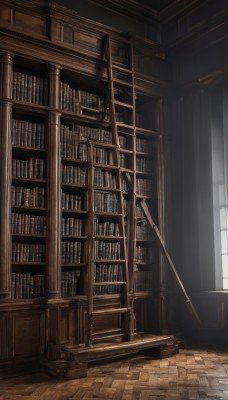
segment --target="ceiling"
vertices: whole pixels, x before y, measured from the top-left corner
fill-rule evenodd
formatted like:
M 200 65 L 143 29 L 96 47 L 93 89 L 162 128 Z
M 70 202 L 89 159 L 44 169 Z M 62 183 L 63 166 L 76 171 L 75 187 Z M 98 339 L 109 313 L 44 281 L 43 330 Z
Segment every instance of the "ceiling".
M 140 3 L 150 8 L 159 12 L 166 8 L 166 7 L 170 5 L 175 1 L 171 0 L 141 0 Z

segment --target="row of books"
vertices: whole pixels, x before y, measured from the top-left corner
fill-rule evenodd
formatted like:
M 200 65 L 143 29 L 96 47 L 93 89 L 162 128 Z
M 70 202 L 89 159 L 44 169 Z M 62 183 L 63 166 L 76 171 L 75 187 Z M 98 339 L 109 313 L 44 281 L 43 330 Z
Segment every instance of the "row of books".
M 16 213 L 12 213 L 11 219 L 12 231 L 13 234 L 36 235 L 46 235 L 46 217 L 42 216 L 23 214 Z
M 150 247 L 145 247 L 138 245 L 137 244 L 135 251 L 135 262 L 141 263 L 154 263 L 155 259 L 155 253 L 154 248 Z
M 82 244 L 81 242 L 71 241 L 65 241 L 67 242 L 62 242 L 62 264 L 74 264 L 81 263 L 82 249 Z
M 125 149 L 129 149 L 130 145 L 129 147 L 128 138 L 126 136 L 119 134 L 119 143 L 121 148 Z
M 120 259 L 120 242 L 113 242 L 115 241 L 110 242 L 99 240 L 95 240 L 95 259 L 105 259 L 116 260 Z
M 45 205 L 45 191 L 43 187 L 28 188 L 24 187 L 20 187 L 12 186 L 12 205 L 15 206 L 37 207 L 39 207 L 43 208 Z
M 24 263 L 35 262 L 33 263 L 45 262 L 45 245 L 43 244 L 38 244 L 18 243 L 12 243 L 12 262 L 15 263 Z
M 81 109 L 79 97 L 79 90 L 72 88 L 69 84 L 61 82 L 60 83 L 60 109 L 65 110 L 79 114 L 81 114 Z
M 120 153 L 120 158 L 119 156 L 120 163 L 120 167 L 125 168 L 131 169 L 130 162 L 128 157 L 129 156 L 123 153 Z
M 121 180 L 122 187 L 122 191 L 127 193 L 129 190 L 129 186 L 127 182 L 126 181 L 122 175 L 122 182 Z
M 28 273 L 12 273 L 11 276 L 11 298 L 14 299 L 20 299 L 39 298 L 44 297 L 45 293 L 45 284 L 44 275 L 35 275 Z
M 123 280 L 123 273 L 122 268 L 124 267 L 120 264 L 96 264 L 95 267 L 94 275 L 94 279 L 95 283 L 99 283 L 122 282 Z M 94 289 L 94 294 L 100 295 L 111 294 L 119 294 L 121 290 L 121 285 L 119 284 L 110 284 L 106 285 L 102 284 L 104 285 L 96 285 Z
M 82 234 L 82 220 L 80 219 L 69 217 L 71 218 L 62 218 L 61 223 L 61 229 L 62 235 L 71 236 L 71 235 L 76 236 L 81 236 Z
M 151 229 L 150 229 L 145 221 L 143 221 L 143 222 L 136 226 L 136 234 L 137 240 L 147 240 L 151 239 Z
M 136 157 L 136 170 L 139 171 L 146 172 L 150 172 L 152 170 L 152 166 L 151 161 L 150 159 L 146 157 L 147 158 L 143 157 Z
M 87 169 L 81 167 L 69 165 L 62 165 L 62 183 L 69 184 L 84 186 L 86 185 L 87 171 Z
M 40 105 L 47 105 L 47 80 L 41 77 L 14 71 L 13 74 L 13 90 L 12 97 L 16 100 L 23 101 Z
M 95 186 L 109 188 L 116 189 L 116 177 L 115 173 L 97 168 L 95 168 L 94 171 L 94 184 Z
M 109 130 L 107 130 L 99 128 L 90 127 L 81 125 L 80 127 L 80 131 L 82 140 L 88 141 L 89 140 L 97 142 L 99 142 L 107 144 L 112 144 L 112 132 Z
M 17 178 L 36 179 L 43 180 L 44 178 L 44 160 L 42 159 L 34 158 L 30 157 L 24 160 L 20 159 L 13 159 L 12 164 L 12 173 L 13 177 Z
M 62 192 L 61 199 L 62 205 L 62 209 L 65 210 L 78 210 L 78 211 L 82 210 L 83 203 L 82 202 L 82 196 L 64 192 L 63 190 Z
M 95 235 L 112 236 L 119 236 L 119 224 L 115 222 L 100 220 L 100 218 L 98 217 L 94 217 L 94 227 Z
M 147 153 L 151 153 L 152 148 L 151 148 L 152 146 L 150 140 L 139 137 L 136 137 L 136 151 L 138 152 Z
M 117 195 L 116 193 L 96 192 L 95 190 L 94 197 L 94 211 L 97 212 L 119 213 L 119 205 Z
M 144 196 L 148 196 L 148 197 L 152 196 L 153 190 L 153 184 L 151 180 L 150 179 L 138 178 L 136 180 L 136 188 L 137 194 Z
M 87 143 L 81 143 L 81 139 L 79 130 L 77 125 L 74 124 L 72 128 L 69 128 L 71 127 L 65 125 L 61 125 L 60 130 L 60 140 L 61 156 L 67 158 L 75 160 L 86 161 L 88 160 L 88 150 Z
M 95 147 L 94 146 L 93 153 L 93 157 L 94 163 L 108 165 L 113 165 L 114 163 L 114 155 L 112 150 L 103 148 Z
M 42 123 L 37 123 L 19 120 L 13 119 L 12 122 L 12 145 L 15 146 L 30 147 L 44 149 L 45 147 L 45 125 Z
M 61 291 L 62 297 L 72 297 L 78 294 L 79 290 L 80 278 L 80 272 L 79 270 L 76 270 L 72 271 L 62 271 Z
M 99 96 L 95 94 L 83 91 L 80 91 L 79 93 L 80 97 L 80 101 L 82 106 L 88 108 L 94 109 L 101 112 L 105 112 L 105 98 Z
M 153 275 L 152 271 L 135 271 L 134 274 L 134 291 L 137 292 L 147 291 L 151 291 L 153 286 L 152 287 L 153 281 Z

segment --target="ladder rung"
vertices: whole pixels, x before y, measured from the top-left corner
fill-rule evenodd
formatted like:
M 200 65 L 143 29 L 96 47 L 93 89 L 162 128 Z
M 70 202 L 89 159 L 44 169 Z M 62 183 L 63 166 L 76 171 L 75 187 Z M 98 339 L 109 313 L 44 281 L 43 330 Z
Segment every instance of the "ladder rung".
M 133 105 L 126 103 L 121 102 L 114 100 L 114 104 L 119 106 L 133 109 Z
M 150 134 L 154 134 L 158 135 L 158 131 L 154 130 L 152 130 L 144 128 L 139 127 L 135 127 L 136 131 L 140 133 Z
M 116 125 L 118 127 L 128 128 L 134 130 L 135 128 L 135 126 L 129 125 L 123 123 L 117 122 Z
M 130 82 L 125 81 L 114 77 L 112 79 L 114 83 L 119 83 L 119 84 L 131 87 L 134 85 Z
M 124 313 L 128 312 L 129 309 L 127 308 L 114 308 L 110 309 L 105 309 L 93 311 L 92 314 L 102 314 L 117 313 Z
M 120 147 L 119 150 L 120 153 L 131 154 L 133 154 L 133 152 L 134 151 L 130 150 Z M 145 154 L 143 153 L 142 153 L 143 155 Z M 122 167 L 121 169 L 123 169 Z
M 119 236 L 115 235 L 117 236 L 109 235 L 95 235 L 94 238 L 97 239 L 108 240 L 108 241 L 112 240 L 116 242 L 118 241 L 122 241 L 124 238 L 123 236 Z
M 128 284 L 124 281 L 113 281 L 111 282 L 96 282 L 92 285 L 97 286 L 106 286 L 117 285 L 121 285 Z
M 94 261 L 95 263 L 104 264 L 121 264 L 126 263 L 126 260 L 124 259 L 95 259 Z
M 112 68 L 117 70 L 125 72 L 133 75 L 133 71 L 130 69 L 126 69 L 128 68 L 121 67 L 115 64 L 112 64 Z

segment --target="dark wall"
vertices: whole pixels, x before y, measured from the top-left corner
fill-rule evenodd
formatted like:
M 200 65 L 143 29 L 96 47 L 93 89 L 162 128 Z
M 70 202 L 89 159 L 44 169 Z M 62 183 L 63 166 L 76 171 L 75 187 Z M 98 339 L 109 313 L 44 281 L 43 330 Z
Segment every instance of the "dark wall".
M 227 95 L 228 47 L 227 2 L 221 1 L 202 1 L 197 8 L 192 10 L 189 14 L 176 16 L 163 25 L 163 41 L 166 45 L 167 76 L 170 83 L 170 88 L 166 106 L 167 190 L 167 212 L 168 246 L 179 273 L 204 322 L 206 327 L 210 327 L 207 333 L 209 339 L 218 343 L 221 338 L 228 338 L 224 333 L 227 328 L 228 315 L 227 308 L 228 303 L 226 293 L 217 291 L 222 288 L 221 271 L 221 250 L 220 211 L 225 199 L 225 155 L 227 151 L 224 146 L 227 135 L 227 116 L 228 110 Z

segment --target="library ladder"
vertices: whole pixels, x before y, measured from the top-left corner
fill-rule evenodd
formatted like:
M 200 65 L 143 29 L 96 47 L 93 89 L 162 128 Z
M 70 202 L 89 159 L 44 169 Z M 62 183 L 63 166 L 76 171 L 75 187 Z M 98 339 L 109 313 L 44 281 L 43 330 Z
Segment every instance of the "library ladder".
M 108 68 L 109 95 L 110 97 L 110 110 L 113 136 L 117 146 L 118 164 L 120 168 L 120 176 L 123 186 L 123 192 L 127 191 L 128 195 L 125 204 L 127 219 L 125 222 L 126 237 L 128 238 L 127 245 L 128 266 L 129 276 L 129 291 L 133 292 L 133 268 L 135 255 L 136 233 L 136 178 L 135 174 L 136 168 L 136 161 L 135 157 L 136 147 L 135 141 L 136 133 L 136 115 L 135 102 L 136 98 L 134 80 L 133 46 L 129 38 L 125 40 L 125 56 L 126 68 L 113 61 L 111 39 L 107 34 L 106 44 Z M 132 311 L 132 319 L 134 315 Z
M 107 57 L 107 66 L 109 89 L 109 105 L 111 121 L 114 156 L 112 161 L 112 165 L 100 167 L 94 161 L 94 149 L 100 146 L 92 141 L 89 145 L 90 177 L 90 213 L 92 222 L 90 225 L 90 260 L 88 306 L 88 346 L 92 347 L 94 343 L 99 342 L 106 341 L 111 338 L 115 339 L 115 335 L 97 334 L 94 330 L 94 324 L 96 316 L 116 313 L 120 315 L 121 325 L 120 334 L 122 341 L 126 341 L 133 340 L 134 332 L 132 307 L 130 306 L 129 295 L 129 265 L 128 256 L 131 252 L 129 248 L 129 241 L 127 250 L 126 235 L 126 230 L 130 227 L 130 222 L 126 228 L 125 223 L 125 210 L 123 192 L 125 190 L 123 186 L 124 174 L 121 165 L 120 138 L 119 134 L 121 129 L 125 130 L 125 134 L 132 136 L 134 132 L 135 111 L 134 104 L 134 89 L 132 55 L 132 47 L 128 41 L 129 51 L 130 68 L 128 69 L 113 64 L 112 59 L 111 42 L 108 34 L 106 43 Z M 118 210 L 114 210 L 118 221 L 119 229 L 119 236 L 109 237 L 102 237 L 96 230 L 95 222 L 96 218 L 102 217 L 96 209 L 96 201 L 95 197 L 102 197 L 105 192 L 107 197 L 116 196 L 118 206 Z M 113 287 L 120 296 L 120 306 L 116 307 L 106 307 L 94 308 L 94 295 L 103 293 L 108 287 L 108 293 L 112 293 Z M 96 170 L 101 168 L 106 169 L 107 174 L 113 174 L 115 181 L 115 188 L 112 188 L 113 192 L 109 192 L 109 187 L 98 188 L 97 183 Z M 109 266 L 110 260 L 106 260 L 106 254 L 99 265 L 100 253 L 102 258 L 102 246 L 110 246 L 110 253 L 113 254 L 113 246 L 110 244 L 115 242 L 119 247 L 117 259 L 115 254 L 111 264 Z M 117 113 L 120 117 L 127 113 L 129 117 L 128 124 L 117 122 Z M 107 279 L 110 275 L 109 269 L 114 268 L 117 266 L 118 270 L 117 274 L 111 271 L 117 278 Z M 98 271 L 101 276 L 97 280 Z M 104 212 L 110 211 L 105 208 Z M 129 171 L 134 170 L 134 166 Z M 102 173 L 97 175 L 102 177 Z M 129 173 L 126 169 L 125 173 Z M 103 273 L 99 271 L 103 269 Z M 104 289 L 102 293 L 102 286 Z
M 110 96 L 112 126 L 113 128 L 113 134 L 116 139 L 116 143 L 119 150 L 118 154 L 121 155 L 120 140 L 120 135 L 123 130 L 128 131 L 130 136 L 132 137 L 132 148 L 134 155 L 136 151 L 135 136 L 136 138 L 136 117 L 135 104 L 134 75 L 133 52 L 132 46 L 130 42 L 127 42 L 129 47 L 129 69 L 124 68 L 114 64 L 112 60 L 111 41 L 108 35 L 107 40 L 108 66 L 108 73 Z M 168 253 L 159 231 L 155 225 L 147 205 L 144 200 L 136 198 L 136 177 L 135 173 L 136 169 L 136 164 L 135 157 L 132 157 L 131 170 L 128 172 L 121 167 L 122 179 L 125 175 L 125 180 L 130 192 L 130 196 L 131 200 L 130 205 L 130 219 L 128 235 L 129 239 L 128 250 L 128 261 L 130 272 L 132 279 L 129 286 L 133 289 L 134 263 L 136 239 L 136 206 L 138 205 L 141 209 L 147 223 L 152 230 L 155 241 L 160 251 L 171 270 L 172 273 L 176 281 L 181 294 L 186 303 L 188 310 L 198 327 L 201 327 L 201 321 L 192 303 L 189 298 L 181 281 L 177 273 L 173 263 Z M 120 101 L 115 96 L 121 86 L 129 87 L 130 95 L 127 103 Z M 124 111 L 129 110 L 128 117 L 128 124 L 117 120 L 118 113 L 117 110 L 122 108 Z M 131 315 L 133 316 L 133 302 Z M 126 116 L 126 112 L 122 113 Z

